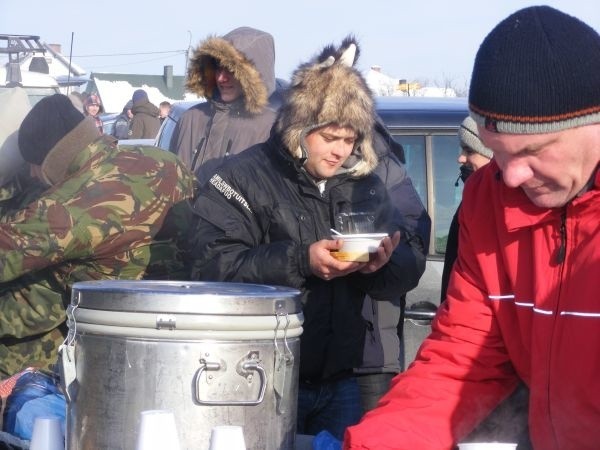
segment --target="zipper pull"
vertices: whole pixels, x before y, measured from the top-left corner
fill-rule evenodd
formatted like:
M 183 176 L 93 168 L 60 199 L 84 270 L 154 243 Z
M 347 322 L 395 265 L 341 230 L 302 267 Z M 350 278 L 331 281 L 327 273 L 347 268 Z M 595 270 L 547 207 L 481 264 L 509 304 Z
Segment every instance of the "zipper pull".
M 566 233 L 566 207 L 561 214 L 560 235 L 560 246 L 557 253 L 557 261 L 560 265 L 564 262 L 566 255 L 566 242 L 567 238 Z
M 194 149 L 192 153 L 193 157 L 191 164 L 190 171 L 195 172 L 196 165 L 204 144 L 206 137 L 202 137 L 195 149 Z

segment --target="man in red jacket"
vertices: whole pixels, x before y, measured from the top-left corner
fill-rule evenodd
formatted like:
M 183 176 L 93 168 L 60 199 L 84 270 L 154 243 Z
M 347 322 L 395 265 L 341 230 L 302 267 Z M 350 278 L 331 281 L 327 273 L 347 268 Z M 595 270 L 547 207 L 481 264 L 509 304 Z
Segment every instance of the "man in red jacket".
M 522 8 L 497 25 L 481 44 L 475 60 L 469 95 L 470 109 L 484 143 L 495 155 L 490 164 L 473 174 L 465 189 L 460 216 L 460 250 L 449 284 L 447 296 L 416 359 L 406 372 L 397 376 L 376 409 L 366 414 L 359 424 L 346 430 L 344 449 L 449 449 L 462 439 L 523 381 L 530 390 L 529 423 L 531 440 L 535 449 L 598 449 L 600 436 L 600 300 L 598 295 L 600 267 L 600 35 L 578 19 L 546 6 Z

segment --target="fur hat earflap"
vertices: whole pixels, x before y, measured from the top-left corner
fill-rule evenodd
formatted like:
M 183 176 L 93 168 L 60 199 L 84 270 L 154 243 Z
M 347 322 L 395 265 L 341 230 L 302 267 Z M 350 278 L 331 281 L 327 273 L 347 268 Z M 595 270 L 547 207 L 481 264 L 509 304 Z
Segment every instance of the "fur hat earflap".
M 352 36 L 347 36 L 339 47 L 327 45 L 316 58 L 299 66 L 292 75 L 291 83 L 278 115 L 276 126 L 284 143 L 294 158 L 300 160 L 306 157 L 303 140 L 305 135 L 315 129 L 332 124 L 351 128 L 357 132 L 358 138 L 354 151 L 344 166 L 355 177 L 363 176 L 373 171 L 377 164 L 377 157 L 373 147 L 372 136 L 375 118 L 374 105 L 372 94 L 364 78 L 353 66 L 356 62 L 359 54 L 359 49 L 356 39 Z

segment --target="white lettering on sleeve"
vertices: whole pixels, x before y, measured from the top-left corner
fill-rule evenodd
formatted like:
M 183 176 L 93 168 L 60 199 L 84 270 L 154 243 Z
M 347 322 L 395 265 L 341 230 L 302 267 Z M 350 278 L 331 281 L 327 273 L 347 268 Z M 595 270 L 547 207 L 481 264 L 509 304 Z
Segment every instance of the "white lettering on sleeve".
M 224 181 L 218 174 L 214 174 L 210 179 L 210 183 L 221 193 L 229 200 L 233 198 L 238 202 L 248 211 L 252 214 L 253 213 L 249 206 L 249 205 L 245 198 Z

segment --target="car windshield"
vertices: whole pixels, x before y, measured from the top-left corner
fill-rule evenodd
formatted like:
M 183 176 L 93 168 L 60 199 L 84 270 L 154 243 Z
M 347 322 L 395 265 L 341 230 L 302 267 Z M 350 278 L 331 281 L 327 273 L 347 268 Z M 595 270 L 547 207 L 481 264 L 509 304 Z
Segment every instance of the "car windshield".
M 25 91 L 27 92 L 28 96 L 31 106 L 33 106 L 43 98 L 54 94 L 58 93 L 57 89 L 50 87 L 24 87 Z M 9 89 L 6 87 L 1 87 L 0 89 Z

